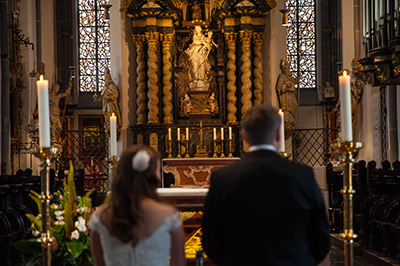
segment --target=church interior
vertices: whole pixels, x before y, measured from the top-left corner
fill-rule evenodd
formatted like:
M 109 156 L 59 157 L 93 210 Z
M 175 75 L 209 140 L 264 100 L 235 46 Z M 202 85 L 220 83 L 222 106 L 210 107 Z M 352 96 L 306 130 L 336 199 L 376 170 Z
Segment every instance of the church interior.
M 133 144 L 146 144 L 162 154 L 162 180 L 160 196 L 180 209 L 185 231 L 185 251 L 188 262 L 194 264 L 201 255 L 205 265 L 212 265 L 201 251 L 201 210 L 211 172 L 237 160 L 248 150 L 248 145 L 242 138 L 241 118 L 251 106 L 265 103 L 280 109 L 283 120 L 282 135 L 285 140 L 278 151 L 287 159 L 312 167 L 327 205 L 332 241 L 340 251 L 344 245 L 340 233 L 350 230 L 359 238 L 343 241 L 353 247 L 355 256 L 364 262 L 358 265 L 398 265 L 400 261 L 400 111 L 397 106 L 400 95 L 400 2 L 396 0 L 319 0 L 77 0 L 73 1 L 47 0 L 0 0 L 1 66 L 0 134 L 1 138 L 0 213 L 0 265 L 21 265 L 37 257 L 19 251 L 24 248 L 13 243 L 38 236 L 39 232 L 33 229 L 39 210 L 47 208 L 51 215 L 55 213 L 48 201 L 31 200 L 37 195 L 45 195 L 54 200 L 61 196 L 60 189 L 80 196 L 77 202 L 88 192 L 94 208 L 101 205 L 106 197 L 122 151 Z M 83 245 L 79 252 L 68 257 L 79 263 L 90 261 L 90 249 Z M 347 186 L 355 192 L 348 197 L 340 191 Z M 321 265 L 335 265 L 331 256 Z M 52 250 L 53 261 L 63 259 Z M 346 153 L 340 147 L 344 144 L 349 146 Z M 350 217 L 350 228 L 344 217 Z M 346 86 L 350 95 L 342 92 Z M 345 86 L 341 78 L 347 78 Z

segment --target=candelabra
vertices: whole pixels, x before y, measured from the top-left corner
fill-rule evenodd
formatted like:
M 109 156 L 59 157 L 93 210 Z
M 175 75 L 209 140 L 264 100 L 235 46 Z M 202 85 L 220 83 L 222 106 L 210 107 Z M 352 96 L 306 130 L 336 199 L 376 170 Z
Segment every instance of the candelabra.
M 225 157 L 224 150 L 224 139 L 221 139 L 221 156 L 219 157 L 224 158 Z
M 343 228 L 344 232 L 342 236 L 344 240 L 344 246 L 345 266 L 352 266 L 353 264 L 354 253 L 353 248 L 353 242 L 357 235 L 353 231 L 353 195 L 355 194 L 355 190 L 353 189 L 352 170 L 352 165 L 355 157 L 358 151 L 363 146 L 361 142 L 346 141 L 344 142 L 336 143 L 332 144 L 332 147 L 337 150 L 343 155 L 342 164 L 344 164 L 343 181 L 343 189 L 340 191 L 343 195 Z
M 232 150 L 232 139 L 229 139 L 229 153 L 228 157 L 233 157 Z
M 188 139 L 184 142 L 186 142 L 186 147 L 185 151 L 186 153 L 185 158 L 190 158 L 189 153 L 189 143 L 188 145 L 189 141 Z
M 181 142 L 182 141 L 178 140 L 178 151 L 177 158 L 182 158 L 181 153 Z
M 169 143 L 168 152 L 168 158 L 172 158 L 172 141 L 170 138 L 168 142 Z
M 61 147 L 50 147 L 48 148 L 34 148 L 30 149 L 30 153 L 33 154 L 40 159 L 39 165 L 41 168 L 41 195 L 40 195 L 42 214 L 42 229 L 40 241 L 42 245 L 43 261 L 43 265 L 51 265 L 51 245 L 55 239 L 51 236 L 50 227 L 51 229 L 50 220 L 50 202 L 52 198 L 50 194 L 50 165 L 53 160 L 61 153 Z
M 213 158 L 217 158 L 218 157 L 216 152 L 217 148 L 217 144 L 216 146 L 217 141 L 214 139 L 214 148 L 213 146 L 214 151 Z

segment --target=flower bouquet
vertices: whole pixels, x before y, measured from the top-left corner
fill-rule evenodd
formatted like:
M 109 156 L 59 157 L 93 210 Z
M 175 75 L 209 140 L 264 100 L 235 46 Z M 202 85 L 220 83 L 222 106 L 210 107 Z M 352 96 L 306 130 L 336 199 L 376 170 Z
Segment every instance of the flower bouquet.
M 63 189 L 53 194 L 53 202 L 50 207 L 51 234 L 54 240 L 51 246 L 52 258 L 53 265 L 80 265 L 84 263 L 90 263 L 94 265 L 90 248 L 90 240 L 88 223 L 92 209 L 91 199 L 89 197 L 93 190 L 89 191 L 84 197 L 76 196 L 73 167 L 70 161 L 70 170 L 68 175 L 63 182 Z M 41 239 L 35 238 L 34 239 L 20 240 L 13 243 L 14 247 L 23 252 L 35 255 L 26 265 L 32 265 L 41 264 L 42 255 Z M 40 233 L 42 229 L 41 206 L 40 195 L 32 190 L 29 196 L 38 204 L 39 214 L 36 216 L 26 214 L 32 224 L 30 231 L 34 237 L 40 237 Z

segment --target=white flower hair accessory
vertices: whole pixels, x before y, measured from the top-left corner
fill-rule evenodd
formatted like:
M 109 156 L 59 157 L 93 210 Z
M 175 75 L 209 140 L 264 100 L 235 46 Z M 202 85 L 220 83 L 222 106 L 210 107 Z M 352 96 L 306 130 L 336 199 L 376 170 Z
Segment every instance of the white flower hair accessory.
M 142 172 L 146 170 L 149 166 L 151 158 L 149 153 L 145 150 L 139 150 L 132 159 L 132 165 L 133 169 L 139 172 Z

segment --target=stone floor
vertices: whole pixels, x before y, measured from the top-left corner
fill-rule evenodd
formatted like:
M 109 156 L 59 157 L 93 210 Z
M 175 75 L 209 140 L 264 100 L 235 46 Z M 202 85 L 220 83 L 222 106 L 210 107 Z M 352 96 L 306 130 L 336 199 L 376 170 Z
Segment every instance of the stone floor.
M 322 263 L 320 263 L 319 266 L 338 266 L 345 265 L 344 260 L 344 256 L 343 249 L 336 246 L 337 245 L 332 245 L 329 253 Z M 374 264 L 369 263 L 365 260 L 363 256 L 358 255 L 354 255 L 354 266 L 374 266 Z

